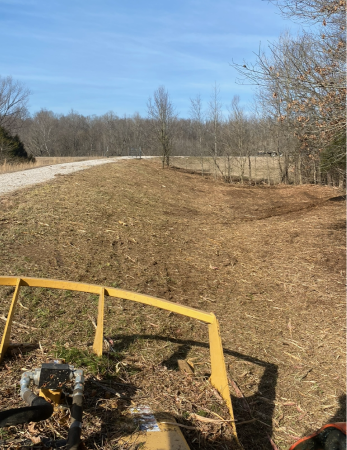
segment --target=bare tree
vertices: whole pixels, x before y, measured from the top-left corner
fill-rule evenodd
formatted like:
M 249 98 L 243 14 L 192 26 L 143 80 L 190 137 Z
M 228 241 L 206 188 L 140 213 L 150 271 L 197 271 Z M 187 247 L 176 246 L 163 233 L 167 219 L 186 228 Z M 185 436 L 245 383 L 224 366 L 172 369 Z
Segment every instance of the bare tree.
M 137 153 L 135 153 L 141 157 L 143 151 L 144 143 L 144 139 L 143 122 L 139 113 L 137 111 L 132 117 L 132 144 L 134 148 L 135 148 Z
M 23 119 L 25 119 L 28 114 L 27 106 L 30 90 L 23 85 L 20 81 L 16 81 L 10 76 L 5 77 L 0 77 L 0 125 L 11 131 L 18 129 Z
M 220 100 L 220 90 L 219 85 L 215 82 L 212 93 L 210 101 L 208 107 L 208 117 L 211 127 L 211 132 L 213 139 L 213 143 L 212 152 L 215 159 L 218 155 L 219 133 L 222 119 L 223 119 L 222 112 L 222 104 Z
M 102 137 L 102 144 L 103 148 L 106 148 L 106 153 L 110 156 L 121 156 L 121 144 L 119 136 L 119 131 L 117 125 L 120 119 L 113 111 L 109 111 L 100 118 L 101 131 Z
M 247 160 L 248 158 L 249 180 L 252 178 L 249 139 L 249 130 L 248 121 L 242 108 L 240 105 L 240 101 L 239 96 L 234 96 L 231 105 L 229 113 L 229 119 L 227 129 L 228 129 L 229 147 L 232 155 L 236 156 L 234 160 L 239 169 L 241 183 L 243 183 L 244 179 Z
M 197 142 L 197 152 L 201 159 L 201 167 L 202 177 L 204 174 L 203 145 L 204 125 L 204 115 L 200 93 L 195 98 L 191 99 L 190 116 L 192 120 L 194 130 L 196 134 Z
M 220 167 L 217 159 L 219 155 L 219 149 L 221 137 L 221 124 L 223 119 L 222 108 L 222 104 L 220 100 L 220 90 L 219 85 L 215 82 L 208 107 L 207 118 L 208 118 L 207 125 L 209 131 L 210 139 L 210 144 L 209 146 L 210 152 L 213 158 L 215 169 L 215 177 L 217 174 L 217 169 L 222 175 L 223 173 Z
M 344 9 L 346 5 L 344 0 L 271 0 L 271 2 L 278 6 L 281 12 L 284 17 L 312 24 L 323 24 L 330 25 L 330 29 L 336 30 L 337 27 L 341 31 L 345 30 Z
M 345 84 L 346 72 L 345 55 L 346 51 L 345 24 L 345 0 L 273 0 L 280 8 L 285 17 L 289 17 L 316 26 L 294 38 L 287 34 L 274 43 L 270 43 L 268 53 L 258 52 L 256 65 L 242 64 L 233 64 L 244 78 L 259 86 L 262 91 L 266 91 L 269 103 L 276 98 L 278 108 L 276 120 L 287 124 L 282 128 L 286 133 L 289 127 L 300 143 L 300 148 L 297 153 L 299 172 L 299 178 L 305 181 L 319 181 L 322 173 L 331 177 L 333 171 L 341 184 L 345 176 L 346 89 Z
M 57 120 L 53 112 L 42 109 L 33 116 L 28 132 L 27 146 L 30 152 L 35 156 L 54 156 L 56 136 Z
M 148 110 L 148 115 L 152 122 L 155 137 L 161 148 L 162 160 L 163 168 L 170 165 L 170 155 L 172 151 L 174 134 L 174 124 L 177 118 L 174 107 L 170 99 L 168 92 L 164 86 L 160 86 L 153 94 L 153 101 L 150 97 L 147 104 Z

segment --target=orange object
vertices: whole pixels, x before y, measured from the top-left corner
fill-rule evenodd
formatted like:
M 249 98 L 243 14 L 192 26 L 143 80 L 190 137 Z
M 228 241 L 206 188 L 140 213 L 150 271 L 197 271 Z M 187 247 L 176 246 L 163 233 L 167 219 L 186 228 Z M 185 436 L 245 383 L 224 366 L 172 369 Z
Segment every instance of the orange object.
M 289 450 L 346 450 L 346 422 L 337 422 L 339 423 L 328 424 L 324 426 L 314 433 L 301 439 L 291 446 Z

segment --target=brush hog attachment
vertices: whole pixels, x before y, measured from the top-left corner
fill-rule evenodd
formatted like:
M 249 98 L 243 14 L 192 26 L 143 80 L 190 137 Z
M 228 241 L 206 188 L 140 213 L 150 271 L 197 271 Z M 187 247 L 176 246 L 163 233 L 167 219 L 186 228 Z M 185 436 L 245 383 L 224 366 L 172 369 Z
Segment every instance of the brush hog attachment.
M 195 319 L 207 325 L 209 338 L 211 369 L 210 383 L 218 392 L 228 408 L 230 417 L 228 421 L 232 433 L 235 450 L 241 448 L 237 436 L 229 389 L 228 382 L 218 321 L 213 313 L 209 313 L 165 300 L 137 293 L 109 287 L 59 280 L 22 277 L 0 277 L 0 286 L 14 286 L 15 288 L 0 346 L 0 363 L 10 345 L 11 328 L 13 320 L 21 286 L 36 288 L 60 289 L 72 291 L 76 291 L 99 295 L 97 315 L 97 323 L 94 340 L 93 349 L 94 353 L 101 357 L 103 350 L 104 328 L 104 306 L 105 296 L 136 302 L 152 306 Z M 0 418 L 3 427 L 13 423 L 24 423 L 29 421 L 44 420 L 48 419 L 53 411 L 52 403 L 59 404 L 61 393 L 64 385 L 68 380 L 74 382 L 71 411 L 72 421 L 70 427 L 67 448 L 76 449 L 80 439 L 82 419 L 82 404 L 84 379 L 82 371 L 77 370 L 67 364 L 54 362 L 32 372 L 26 372 L 23 376 L 21 383 L 23 387 L 22 398 L 29 404 L 28 408 L 20 408 L 20 411 L 6 411 L 0 412 Z M 138 422 L 138 432 L 126 439 L 129 443 L 136 439 L 136 449 L 141 441 L 141 448 L 156 450 L 189 450 L 179 425 L 172 416 L 154 414 L 139 407 L 131 413 Z M 28 388 L 31 381 L 41 389 L 39 398 Z

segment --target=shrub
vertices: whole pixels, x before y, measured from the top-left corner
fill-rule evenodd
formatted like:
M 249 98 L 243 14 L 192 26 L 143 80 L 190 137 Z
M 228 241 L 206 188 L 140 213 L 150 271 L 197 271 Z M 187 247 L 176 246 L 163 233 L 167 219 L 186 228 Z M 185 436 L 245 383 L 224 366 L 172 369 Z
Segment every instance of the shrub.
M 333 143 L 323 150 L 321 157 L 321 163 L 322 171 L 329 172 L 327 171 L 338 170 L 346 171 L 346 136 L 340 136 L 333 141 Z
M 26 162 L 35 162 L 35 158 L 27 153 L 24 147 L 24 145 L 21 141 L 18 135 L 12 136 L 5 128 L 0 126 L 0 163 L 6 162 L 10 164 L 16 164 Z

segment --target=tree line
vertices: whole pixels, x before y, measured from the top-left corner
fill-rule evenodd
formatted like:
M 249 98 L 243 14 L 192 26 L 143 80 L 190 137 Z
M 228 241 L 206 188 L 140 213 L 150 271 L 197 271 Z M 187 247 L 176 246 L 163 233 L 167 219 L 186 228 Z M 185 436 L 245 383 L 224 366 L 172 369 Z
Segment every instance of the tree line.
M 283 35 L 266 50 L 258 52 L 255 63 L 232 63 L 241 76 L 239 82 L 253 83 L 257 88 L 253 107 L 245 111 L 238 96 L 234 96 L 227 106 L 222 102 L 220 89 L 217 83 L 212 87 L 210 99 L 204 103 L 199 95 L 190 99 L 189 117 L 180 118 L 166 88 L 160 85 L 148 100 L 146 118 L 136 113 L 131 116 L 118 116 L 112 111 L 100 116 L 85 116 L 72 110 L 66 115 L 43 109 L 33 114 L 28 114 L 27 103 L 30 93 L 24 85 L 10 77 L 0 77 L 0 161 L 9 156 L 9 133 L 22 142 L 28 155 L 37 156 L 99 156 L 156 155 L 161 157 L 163 167 L 169 166 L 174 156 L 193 156 L 200 159 L 202 173 L 204 169 L 204 159 L 208 157 L 213 162 L 214 174 L 227 182 L 233 182 L 236 165 L 241 182 L 253 179 L 255 157 L 271 155 L 275 159 L 282 183 L 328 183 L 342 186 L 345 182 L 346 155 L 345 84 L 345 0 L 274 0 L 284 16 L 303 22 L 309 27 L 294 37 L 287 33 Z
M 241 107 L 238 96 L 233 98 L 227 116 L 223 115 L 224 106 L 221 100 L 219 86 L 215 85 L 212 90 L 211 98 L 205 107 L 200 96 L 190 100 L 190 113 L 188 118 L 179 118 L 167 90 L 161 85 L 148 101 L 148 116 L 142 117 L 138 114 L 120 117 L 112 111 L 100 116 L 85 116 L 73 110 L 67 114 L 59 114 L 43 109 L 31 115 L 22 106 L 20 115 L 14 108 L 12 118 L 8 111 L 0 125 L 14 133 L 18 133 L 28 152 L 35 157 L 45 156 L 52 157 L 81 156 L 121 156 L 135 154 L 140 148 L 142 154 L 162 156 L 164 166 L 170 166 L 170 158 L 174 156 L 219 157 L 256 155 L 262 150 L 275 151 L 274 146 L 269 142 L 261 144 L 259 140 L 259 132 L 262 120 L 254 115 L 247 115 Z M 9 76 L 6 80 L 10 88 L 13 81 Z M 26 90 L 23 102 L 27 100 L 28 93 Z

